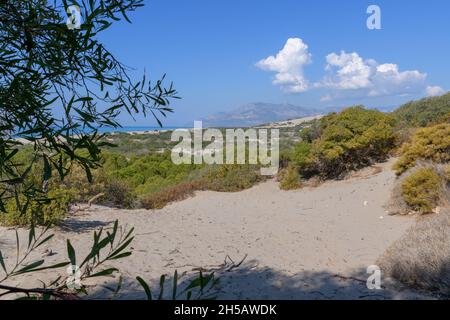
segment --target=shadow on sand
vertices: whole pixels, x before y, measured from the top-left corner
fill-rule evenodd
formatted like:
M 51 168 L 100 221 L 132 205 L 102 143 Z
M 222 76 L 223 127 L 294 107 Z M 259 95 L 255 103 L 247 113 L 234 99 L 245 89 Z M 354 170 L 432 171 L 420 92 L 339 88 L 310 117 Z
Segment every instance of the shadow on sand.
M 113 223 L 113 221 L 106 222 L 97 220 L 85 221 L 78 220 L 75 218 L 67 218 L 58 225 L 58 228 L 62 230 L 62 231 L 69 232 L 81 233 L 94 230 L 101 227 L 105 227 Z
M 282 272 L 268 268 L 255 268 L 251 261 L 246 264 L 229 272 L 215 273 L 219 279 L 219 285 L 212 291 L 217 299 L 229 300 L 234 299 L 244 300 L 253 299 L 266 300 L 270 299 L 279 300 L 290 300 L 367 299 L 423 299 L 424 296 L 409 290 L 399 291 L 398 286 L 394 287 L 386 284 L 379 290 L 368 290 L 366 283 L 367 275 L 365 270 L 344 276 L 324 271 L 303 271 L 293 275 L 287 275 Z M 123 299 L 146 299 L 143 290 L 134 278 L 124 278 L 121 292 L 114 298 Z M 112 297 L 111 291 L 106 289 L 105 286 L 113 288 L 118 284 L 112 281 L 91 291 L 91 299 L 107 299 Z M 190 274 L 189 276 L 185 276 L 179 280 L 179 292 L 188 285 L 196 274 Z M 165 299 L 171 296 L 171 278 L 167 275 L 168 279 L 164 292 Z M 155 295 L 159 292 L 158 278 L 148 282 Z M 185 296 L 177 297 L 182 300 Z

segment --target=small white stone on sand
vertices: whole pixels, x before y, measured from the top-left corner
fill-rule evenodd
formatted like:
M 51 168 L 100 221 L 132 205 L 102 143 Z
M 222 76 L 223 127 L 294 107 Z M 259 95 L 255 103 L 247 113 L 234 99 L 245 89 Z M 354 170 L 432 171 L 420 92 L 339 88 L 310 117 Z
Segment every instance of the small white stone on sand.
M 368 206 L 368 201 L 364 201 L 363 205 L 366 206 Z
M 436 207 L 436 208 L 432 210 L 433 213 L 438 214 L 440 213 L 441 209 L 440 207 Z

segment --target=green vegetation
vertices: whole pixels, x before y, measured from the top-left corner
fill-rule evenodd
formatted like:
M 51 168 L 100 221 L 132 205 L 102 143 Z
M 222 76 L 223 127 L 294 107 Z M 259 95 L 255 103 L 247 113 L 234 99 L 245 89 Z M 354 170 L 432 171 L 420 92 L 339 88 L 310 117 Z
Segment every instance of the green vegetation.
M 132 254 L 131 245 L 134 239 L 134 228 L 128 229 L 120 225 L 116 219 L 112 226 L 106 230 L 102 228 L 94 232 L 93 241 L 89 251 L 82 257 L 73 246 L 70 240 L 67 240 L 67 258 L 57 263 L 48 264 L 45 257 L 33 261 L 32 255 L 36 255 L 37 250 L 54 238 L 54 234 L 50 234 L 48 227 L 39 229 L 32 225 L 27 236 L 27 243 L 21 243 L 18 233 L 16 240 L 17 253 L 13 260 L 5 258 L 0 249 L 0 293 L 2 297 L 16 296 L 23 300 L 48 300 L 52 299 L 71 300 L 79 299 L 79 295 L 89 295 L 89 286 L 84 285 L 87 279 L 95 279 L 101 277 L 109 277 L 120 270 L 109 265 L 116 261 L 128 257 Z M 180 276 L 176 270 L 170 282 L 172 290 L 169 297 L 163 293 L 166 276 L 162 275 L 160 279 L 160 285 L 157 296 L 153 296 L 151 286 L 140 277 L 136 277 L 137 282 L 141 285 L 147 299 L 188 299 L 214 299 L 218 281 L 213 272 L 207 273 L 199 271 L 197 275 Z M 2 284 L 7 281 L 16 280 L 25 274 L 42 272 L 47 270 L 56 273 L 52 280 L 44 284 L 44 288 L 23 288 Z M 120 276 L 114 287 L 110 289 L 112 298 L 116 298 L 120 294 L 124 280 Z M 67 273 L 67 266 L 72 266 L 72 273 Z M 27 248 L 23 253 L 19 248 Z
M 133 229 L 128 230 L 120 226 L 117 220 L 109 231 L 104 232 L 103 228 L 95 232 L 93 242 L 90 251 L 83 257 L 77 256 L 76 251 L 69 240 L 67 240 L 67 260 L 51 265 L 47 264 L 44 258 L 33 261 L 32 255 L 36 255 L 36 250 L 51 240 L 55 234 L 49 234 L 49 228 L 38 229 L 31 225 L 28 235 L 26 244 L 21 243 L 16 229 L 16 246 L 17 250 L 15 259 L 4 259 L 0 249 L 0 295 L 3 297 L 9 295 L 18 294 L 21 299 L 35 300 L 40 299 L 46 300 L 53 299 L 77 299 L 79 295 L 88 293 L 82 281 L 91 278 L 109 276 L 118 271 L 118 269 L 104 266 L 113 261 L 130 256 L 129 245 L 134 240 Z M 20 288 L 7 285 L 2 283 L 28 273 L 35 273 L 46 270 L 64 269 L 68 266 L 72 266 L 72 272 L 64 276 L 57 276 L 42 288 Z M 74 282 L 75 266 L 79 266 L 79 283 Z M 27 249 L 23 252 L 19 249 L 23 247 Z M 118 287 L 120 291 L 121 282 L 119 282 Z
M 281 170 L 279 174 L 280 186 L 281 190 L 291 190 L 301 188 L 302 184 L 301 183 L 299 171 L 298 167 L 294 165 L 290 164 L 287 168 Z
M 17 236 L 17 257 L 5 259 L 0 250 L 0 296 L 19 294 L 26 298 L 59 299 L 75 297 L 86 292 L 84 287 L 74 290 L 67 286 L 66 278 L 58 278 L 40 288 L 9 287 L 4 282 L 27 273 L 79 265 L 82 279 L 112 275 L 117 269 L 104 265 L 133 254 L 128 249 L 133 239 L 133 231 L 120 228 L 117 221 L 108 231 L 94 231 L 92 249 L 79 261 L 71 242 L 67 241 L 67 260 L 54 265 L 46 265 L 44 259 L 33 260 L 37 249 L 52 238 L 46 227 L 37 233 L 37 225 L 53 226 L 65 217 L 72 202 L 96 200 L 104 204 L 130 208 L 137 207 L 160 208 L 172 201 L 183 199 L 197 190 L 238 191 L 250 187 L 262 179 L 258 172 L 259 166 L 241 165 L 212 166 L 196 165 L 174 165 L 167 150 L 172 144 L 169 140 L 169 131 L 144 135 L 100 134 L 103 127 L 120 128 L 118 121 L 120 113 L 150 115 L 161 125 L 159 118 L 172 111 L 169 103 L 178 96 L 172 84 L 165 85 L 164 77 L 152 83 L 143 75 L 140 81 L 134 81 L 126 66 L 116 59 L 99 40 L 101 34 L 119 19 L 129 21 L 128 15 L 143 5 L 143 0 L 92 1 L 80 0 L 84 20 L 80 29 L 69 30 L 64 22 L 68 6 L 77 1 L 19 1 L 5 0 L 0 7 L 0 221 L 3 225 L 29 225 L 28 247 L 21 245 Z M 396 118 L 401 127 L 415 127 L 448 121 L 450 112 L 449 94 L 410 103 L 402 107 L 391 116 L 361 107 L 353 107 L 293 129 L 303 131 L 296 137 L 290 129 L 281 130 L 281 149 L 288 150 L 297 142 L 292 151 L 286 151 L 286 160 L 291 162 L 280 174 L 282 189 L 300 188 L 302 176 L 318 175 L 324 178 L 339 178 L 347 172 L 386 158 L 395 145 L 394 125 Z M 449 161 L 449 124 L 441 124 L 434 127 L 419 129 L 411 143 L 403 147 L 399 167 L 400 173 L 413 167 L 418 159 L 444 163 Z M 438 173 L 423 169 L 413 173 L 403 184 L 403 196 L 410 206 L 420 211 L 429 211 L 437 202 L 441 179 Z M 202 297 L 206 285 L 215 283 L 213 276 L 200 274 L 186 288 L 199 290 L 198 298 Z M 137 277 L 148 298 L 153 298 L 148 283 Z M 172 281 L 173 298 L 177 298 L 177 273 Z M 164 275 L 158 299 L 163 296 Z M 120 145 L 112 152 L 113 143 Z M 190 298 L 191 294 L 188 289 L 185 297 Z M 20 248 L 26 248 L 22 257 Z M 120 290 L 120 282 L 115 292 Z
M 206 166 L 202 174 L 205 185 L 204 189 L 222 192 L 235 192 L 250 188 L 255 184 L 264 179 L 264 177 L 260 175 L 260 167 L 257 165 L 240 165 L 234 164 L 232 165 Z
M 393 113 L 394 117 L 398 120 L 400 127 L 424 127 L 448 120 L 450 115 L 450 92 L 444 95 L 436 97 L 431 97 L 416 101 L 409 102 L 395 110 Z
M 289 159 L 299 167 L 301 175 L 308 176 L 317 174 L 324 178 L 337 178 L 351 170 L 357 169 L 386 158 L 395 145 L 395 137 L 393 129 L 395 122 L 392 117 L 376 110 L 369 110 L 359 106 L 346 109 L 339 113 L 332 113 L 320 119 L 318 124 L 302 133 L 303 141 L 297 144 L 292 151 Z
M 115 58 L 99 40 L 98 36 L 115 22 L 124 19 L 129 21 L 127 14 L 143 6 L 142 0 L 120 0 L 103 2 L 82 1 L 84 20 L 80 29 L 67 29 L 65 13 L 73 1 L 53 3 L 46 1 L 4 1 L 0 7 L 0 78 L 0 130 L 0 211 L 4 212 L 14 204 L 21 215 L 33 214 L 41 210 L 30 210 L 46 199 L 52 201 L 48 194 L 50 178 L 57 176 L 61 181 L 70 174 L 73 167 L 83 168 L 89 182 L 93 179 L 92 171 L 99 168 L 101 149 L 109 144 L 98 131 L 105 126 L 116 128 L 121 125 L 116 121 L 121 113 L 151 115 L 159 123 L 157 116 L 173 111 L 169 106 L 172 99 L 177 98 L 176 93 L 171 84 L 164 86 L 163 78 L 151 84 L 144 75 L 140 81 L 133 81 L 125 66 Z M 29 161 L 24 162 L 19 159 L 19 151 L 25 142 L 31 146 Z M 30 179 L 29 173 L 40 166 L 41 174 Z M 38 221 L 46 221 L 38 217 Z
M 102 149 L 121 154 L 127 157 L 143 155 L 151 153 L 160 153 L 170 149 L 178 142 L 171 142 L 171 135 L 172 131 L 160 130 L 162 131 L 144 132 L 136 134 L 121 132 L 107 133 L 102 141 L 113 144 L 111 146 L 105 145 Z
M 301 141 L 295 145 L 294 150 L 293 148 L 291 159 L 300 170 L 306 169 L 313 165 L 313 161 L 312 159 L 311 152 L 313 147 L 312 143 L 303 141 Z
M 445 163 L 450 161 L 450 123 L 443 123 L 430 127 L 417 129 L 410 142 L 403 145 L 400 150 L 401 155 L 394 167 L 398 176 L 409 169 L 414 167 L 418 160 L 426 161 L 430 161 L 438 163 Z
M 175 165 L 171 160 L 170 151 L 159 154 L 151 154 L 133 157 L 122 164 L 119 168 L 108 165 L 110 157 L 116 157 L 121 156 L 116 154 L 105 154 L 105 164 L 102 174 L 106 176 L 106 181 L 120 181 L 124 185 L 128 187 L 127 192 L 137 200 L 134 206 L 151 209 L 156 208 L 161 208 L 170 202 L 183 199 L 191 195 L 197 190 L 208 190 L 228 192 L 238 191 L 249 188 L 262 179 L 259 173 L 259 166 L 253 165 L 195 165 L 187 164 Z M 110 191 L 105 193 L 114 196 Z
M 343 110 L 341 113 L 329 115 L 321 119 L 323 131 L 320 137 L 313 142 L 312 157 L 315 164 L 319 172 L 326 177 L 332 177 L 348 171 L 366 166 L 376 161 L 384 160 L 388 155 L 394 146 L 395 138 L 393 129 L 394 121 L 391 117 L 381 112 L 374 110 L 368 110 L 361 107 L 354 107 Z
M 147 177 L 141 175 L 144 180 L 148 177 L 152 181 L 158 181 L 162 176 L 171 177 L 157 185 L 151 184 L 152 188 L 145 187 L 146 183 L 137 186 L 135 190 L 139 200 L 139 206 L 149 209 L 158 209 L 162 208 L 170 202 L 182 200 L 192 195 L 195 191 L 202 190 L 209 190 L 223 192 L 234 192 L 249 188 L 264 178 L 259 173 L 259 167 L 255 165 L 184 165 L 176 166 L 171 163 L 163 169 L 159 168 L 160 172 L 156 175 L 152 173 Z M 158 156 L 170 158 L 170 154 L 166 153 Z M 129 179 L 134 179 L 131 175 Z
M 312 142 L 320 137 L 322 133 L 323 129 L 321 120 L 314 120 L 309 123 L 309 126 L 300 131 L 300 137 L 304 142 L 308 143 L 312 143 Z
M 202 271 L 198 271 L 198 275 L 187 281 L 183 288 L 180 288 L 180 277 L 177 270 L 175 270 L 174 274 L 169 284 L 171 291 L 169 296 L 171 300 L 216 300 L 216 291 L 219 279 L 215 277 L 214 272 L 205 275 Z M 153 295 L 149 284 L 145 280 L 140 277 L 135 278 L 144 290 L 147 300 L 164 300 L 164 289 L 166 281 L 165 275 L 162 275 L 159 282 L 159 291 L 157 295 Z
M 47 192 L 52 192 L 57 210 L 53 210 L 55 214 L 48 214 L 46 207 L 53 207 L 45 202 L 37 206 L 29 206 L 27 215 L 22 216 L 21 211 L 9 209 L 14 205 L 12 199 L 6 204 L 10 213 L 0 219 L 0 223 L 8 225 L 29 223 L 31 211 L 37 218 L 37 223 L 56 223 L 64 217 L 69 205 L 75 202 L 86 202 L 95 197 L 96 203 L 125 208 L 142 208 L 155 209 L 164 207 L 168 203 L 184 199 L 194 194 L 198 190 L 209 190 L 229 192 L 238 191 L 248 188 L 263 179 L 258 172 L 260 166 L 244 165 L 173 165 L 168 149 L 174 144 L 170 142 L 170 132 L 139 134 L 116 133 L 107 135 L 101 140 L 115 143 L 116 148 L 106 146 L 99 156 L 99 167 L 91 170 L 92 182 L 88 182 L 83 165 L 73 165 L 64 182 L 54 175 L 48 181 Z M 395 122 L 391 116 L 374 110 L 368 110 L 358 106 L 345 109 L 341 112 L 329 114 L 321 119 L 312 121 L 295 130 L 301 129 L 299 136 L 293 136 L 291 131 L 284 129 L 283 139 L 285 148 L 281 153 L 281 169 L 279 174 L 280 188 L 285 189 L 294 189 L 302 186 L 302 177 L 319 176 L 323 178 L 339 178 L 351 170 L 357 169 L 386 158 L 395 146 L 396 138 L 394 131 Z M 448 161 L 449 124 L 442 123 L 433 127 L 419 129 L 400 150 L 402 155 L 396 166 L 399 173 L 415 166 L 416 160 Z M 45 163 L 39 162 L 33 168 L 26 180 L 32 180 L 34 185 L 42 184 L 41 175 Z M 28 163 L 33 155 L 31 147 L 26 147 L 16 154 L 17 161 Z M 130 148 L 128 146 L 133 140 L 140 147 Z M 297 138 L 302 141 L 293 143 Z M 152 150 L 143 154 L 143 150 Z M 83 155 L 83 151 L 76 154 Z
M 65 218 L 70 206 L 75 199 L 76 191 L 72 189 L 56 188 L 47 193 L 47 198 L 40 201 L 27 202 L 23 201 L 26 208 L 19 208 L 15 199 L 8 200 L 5 204 L 6 213 L 0 214 L 0 225 L 9 226 L 27 226 L 33 223 L 41 225 L 53 225 Z M 20 203 L 23 199 L 19 199 Z
M 48 180 L 47 193 L 50 198 L 28 205 L 26 214 L 22 214 L 22 210 L 17 210 L 15 200 L 11 199 L 6 203 L 7 213 L 0 215 L 0 224 L 7 225 L 29 225 L 34 217 L 34 224 L 56 224 L 66 216 L 70 206 L 76 202 L 88 202 L 95 197 L 95 203 L 111 206 L 126 208 L 136 208 L 159 209 L 171 202 L 181 200 L 192 195 L 196 190 L 210 190 L 222 192 L 234 192 L 249 188 L 263 179 L 259 171 L 260 167 L 256 165 L 175 165 L 171 160 L 171 153 L 167 151 L 163 153 L 153 153 L 145 155 L 132 156 L 128 159 L 121 153 L 103 151 L 99 162 L 100 167 L 91 171 L 93 181 L 89 182 L 82 166 L 73 166 L 70 172 L 62 182 L 56 175 Z M 27 183 L 34 184 L 40 181 L 43 164 L 35 163 L 27 177 Z M 25 148 L 17 154 L 26 163 L 31 155 L 30 148 Z
M 93 180 L 93 171 L 100 170 L 101 151 L 108 143 L 98 131 L 103 127 L 121 127 L 117 121 L 120 113 L 151 115 L 160 124 L 158 117 L 172 111 L 170 101 L 178 96 L 172 85 L 164 86 L 164 77 L 152 84 L 144 75 L 140 81 L 133 81 L 127 67 L 116 59 L 99 40 L 100 34 L 122 19 L 130 22 L 128 14 L 143 6 L 143 0 L 87 1 L 20 1 L 6 0 L 1 2 L 0 11 L 0 212 L 0 222 L 6 224 L 30 224 L 28 246 L 20 244 L 17 230 L 16 245 L 17 255 L 15 260 L 4 256 L 0 249 L 0 296 L 18 295 L 26 299 L 73 299 L 87 291 L 82 285 L 79 289 L 69 288 L 67 280 L 75 274 L 74 266 L 80 265 L 80 280 L 111 275 L 119 270 L 104 265 L 132 255 L 128 248 L 133 239 L 133 230 L 127 231 L 119 227 L 117 221 L 111 230 L 94 232 L 92 249 L 82 261 L 76 261 L 77 255 L 71 243 L 67 240 L 67 252 L 68 260 L 54 265 L 45 265 L 45 259 L 33 260 L 39 247 L 54 237 L 47 234 L 48 227 L 37 233 L 34 225 L 45 224 L 49 226 L 62 218 L 73 198 L 80 196 L 80 190 L 68 188 L 64 185 L 65 178 L 75 172 L 71 169 L 81 169 L 89 183 Z M 6 282 L 18 276 L 47 270 L 64 268 L 72 264 L 72 274 L 54 279 L 51 283 L 42 283 L 43 288 L 29 288 L 7 285 Z M 83 22 L 79 29 L 70 29 L 65 23 L 70 5 L 77 5 L 83 9 Z M 116 185 L 111 192 L 119 193 L 123 185 Z M 120 281 L 116 292 L 120 290 Z
M 401 190 L 403 198 L 408 206 L 412 208 L 412 209 L 421 213 L 430 213 L 433 209 L 437 207 L 443 188 L 443 183 L 442 179 L 434 169 L 430 168 L 420 168 L 405 179 L 401 186 Z

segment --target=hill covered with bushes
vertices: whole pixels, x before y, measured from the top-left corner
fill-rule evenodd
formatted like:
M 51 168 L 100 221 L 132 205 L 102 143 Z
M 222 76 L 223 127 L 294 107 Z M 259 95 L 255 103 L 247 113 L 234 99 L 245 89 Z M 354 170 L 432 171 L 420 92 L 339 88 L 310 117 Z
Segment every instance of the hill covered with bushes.
M 331 113 L 319 119 L 314 120 L 282 136 L 281 169 L 278 177 L 282 190 L 301 188 L 306 180 L 313 177 L 320 180 L 343 178 L 350 172 L 384 160 L 395 153 L 400 157 L 394 168 L 400 177 L 424 162 L 446 165 L 450 160 L 450 124 L 447 117 L 450 113 L 450 93 L 442 96 L 424 99 L 406 104 L 391 113 L 386 113 L 357 106 L 347 108 L 338 113 Z M 170 131 L 160 134 L 136 135 L 123 134 L 107 135 L 105 139 L 117 144 L 117 148 L 109 147 L 101 152 L 101 165 L 92 171 L 93 182 L 89 183 L 83 168 L 75 167 L 62 183 L 56 175 L 50 179 L 47 189 L 51 199 L 23 208 L 24 213 L 11 210 L 0 219 L 0 223 L 8 225 L 27 224 L 34 215 L 39 223 L 55 223 L 64 217 L 72 203 L 85 202 L 97 196 L 96 203 L 127 208 L 163 208 L 167 203 L 187 198 L 196 190 L 239 191 L 250 187 L 262 179 L 257 166 L 245 165 L 226 165 L 220 166 L 198 165 L 175 165 L 171 160 L 169 148 L 172 144 L 165 141 L 170 139 Z M 36 164 L 27 176 L 28 185 L 38 185 L 45 163 Z M 422 180 L 412 178 L 405 184 L 403 195 L 409 198 L 409 203 L 414 203 L 414 192 L 407 192 L 415 188 L 414 183 Z M 28 163 L 32 153 L 26 146 L 20 153 L 21 162 Z M 9 199 L 7 208 L 15 207 L 15 199 Z M 437 204 L 434 202 L 424 207 L 428 209 Z M 444 177 L 439 181 L 448 181 Z
M 431 97 L 426 98 L 416 101 L 409 102 L 401 106 L 393 112 L 394 117 L 396 118 L 400 126 L 405 127 L 423 127 L 441 122 L 445 120 L 450 120 L 450 92 L 441 96 Z
M 301 140 L 291 150 L 283 153 L 282 163 L 285 167 L 279 175 L 281 189 L 292 189 L 301 187 L 307 179 L 315 177 L 321 180 L 345 177 L 347 173 L 385 159 L 395 154 L 400 157 L 393 167 L 400 179 L 394 195 L 396 206 L 395 211 L 403 213 L 413 212 L 424 213 L 432 212 L 438 205 L 446 205 L 450 199 L 448 171 L 450 166 L 450 93 L 442 96 L 424 99 L 406 104 L 389 114 L 367 109 L 361 106 L 347 108 L 339 113 L 332 113 L 315 122 L 299 133 Z
M 342 177 L 351 170 L 355 170 L 387 158 L 395 143 L 394 127 L 395 121 L 393 117 L 379 111 L 366 109 L 361 106 L 356 106 L 345 109 L 338 113 L 332 113 L 322 118 L 301 133 L 302 141 L 295 145 L 291 152 L 283 154 L 289 163 L 294 164 L 302 177 L 319 176 L 323 179 L 336 178 Z M 289 170 L 293 170 L 292 165 Z M 287 176 L 292 178 L 292 174 Z M 286 188 L 286 184 L 282 182 Z

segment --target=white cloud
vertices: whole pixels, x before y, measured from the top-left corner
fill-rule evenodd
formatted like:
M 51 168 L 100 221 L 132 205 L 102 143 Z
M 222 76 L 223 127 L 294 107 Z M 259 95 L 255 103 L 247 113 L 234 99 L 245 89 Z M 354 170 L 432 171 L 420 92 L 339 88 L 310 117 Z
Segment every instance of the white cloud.
M 369 96 L 373 97 L 378 96 L 403 95 L 423 91 L 427 75 L 416 70 L 399 71 L 398 65 L 391 63 L 380 64 L 372 59 L 364 60 L 357 52 L 349 53 L 342 51 L 340 54 L 332 53 L 326 57 L 327 64 L 326 69 L 329 73 L 322 82 L 318 83 L 317 86 L 336 90 L 334 95 L 339 97 L 352 96 Z M 336 91 L 341 91 L 337 95 Z
M 356 52 L 348 53 L 344 51 L 337 53 L 331 53 L 326 56 L 325 76 L 318 82 L 310 82 L 304 75 L 304 67 L 312 62 L 308 47 L 301 38 L 289 38 L 283 48 L 276 55 L 265 58 L 256 63 L 257 67 L 263 70 L 275 72 L 273 84 L 278 85 L 285 91 L 291 93 L 301 93 L 313 89 L 322 89 L 326 91 L 320 101 L 324 102 L 336 99 L 388 96 L 409 96 L 414 94 L 426 92 L 429 96 L 441 95 L 445 91 L 437 86 L 427 86 L 426 81 L 428 75 L 417 70 L 401 70 L 396 63 L 379 63 L 373 59 L 365 59 Z
M 325 78 L 323 85 L 326 87 L 344 90 L 366 88 L 371 85 L 370 81 L 371 67 L 368 63 L 364 62 L 362 58 L 358 54 L 354 53 L 348 54 L 342 51 L 341 54 L 332 53 L 326 56 L 327 65 L 325 69 L 332 73 L 326 80 Z M 333 70 L 336 66 L 338 69 L 334 74 Z
M 273 80 L 273 84 L 279 85 L 286 91 L 294 93 L 299 93 L 308 90 L 310 86 L 308 81 L 305 79 L 303 70 L 305 65 L 311 63 L 311 56 L 308 51 L 308 46 L 299 38 L 289 38 L 282 50 L 277 53 L 276 56 L 270 56 L 258 62 L 256 66 L 263 70 L 276 72 L 275 79 Z
M 426 89 L 426 94 L 429 96 L 437 96 L 441 95 L 445 93 L 444 89 L 438 86 L 427 86 Z

